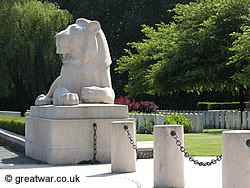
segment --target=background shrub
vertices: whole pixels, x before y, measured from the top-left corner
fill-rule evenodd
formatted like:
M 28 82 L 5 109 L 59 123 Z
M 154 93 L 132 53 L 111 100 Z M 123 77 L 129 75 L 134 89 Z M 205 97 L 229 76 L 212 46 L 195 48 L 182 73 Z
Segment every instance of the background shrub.
M 129 112 L 135 111 L 135 112 L 152 113 L 156 113 L 159 108 L 154 102 L 150 101 L 144 101 L 136 102 L 134 98 L 132 99 L 132 103 L 128 96 L 125 97 L 120 97 L 115 99 L 115 104 L 128 105 L 128 108 Z
M 192 122 L 187 118 L 186 117 L 179 114 L 175 114 L 171 115 L 168 115 L 164 116 L 164 123 L 165 125 L 172 124 L 179 125 L 183 125 L 184 129 L 184 133 L 190 133 L 192 130 Z

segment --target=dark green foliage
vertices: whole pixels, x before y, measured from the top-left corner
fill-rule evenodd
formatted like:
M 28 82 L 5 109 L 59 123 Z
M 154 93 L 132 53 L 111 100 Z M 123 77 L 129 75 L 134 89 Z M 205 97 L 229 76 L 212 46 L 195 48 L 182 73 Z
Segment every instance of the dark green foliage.
M 235 95 L 231 92 L 203 92 L 199 94 L 195 92 L 193 93 L 179 92 L 177 93 L 169 94 L 165 96 L 151 95 L 137 95 L 135 98 L 136 101 L 143 101 L 147 100 L 149 101 L 153 101 L 158 105 L 160 110 L 166 109 L 171 110 L 198 110 L 197 106 L 198 102 L 223 102 L 240 101 L 240 97 L 239 95 Z M 248 97 L 247 92 L 244 97 L 244 101 L 248 101 Z
M 192 122 L 187 118 L 182 115 L 178 114 L 175 114 L 171 115 L 165 115 L 164 118 L 164 124 L 167 125 L 171 124 L 174 125 L 183 125 L 184 131 L 184 133 L 190 133 L 192 130 Z
M 0 116 L 0 128 L 2 128 L 9 131 L 22 135 L 25 135 L 25 123 L 24 118 L 19 118 L 8 116 Z
M 145 25 L 142 31 L 146 38 L 140 42 L 134 42 L 129 45 L 133 50 L 126 50 L 128 56 L 123 56 L 118 62 L 119 67 L 118 72 L 129 72 L 129 81 L 127 88 L 129 95 L 133 97 L 139 93 L 144 94 L 155 94 L 164 95 L 171 94 L 182 91 L 185 92 L 205 92 L 228 90 L 234 92 L 238 92 L 239 86 L 237 82 L 232 81 L 231 77 L 238 71 L 237 67 L 233 64 L 227 64 L 228 59 L 234 54 L 229 49 L 232 45 L 233 40 L 230 34 L 234 32 L 240 32 L 241 26 L 247 25 L 249 21 L 249 11 L 248 0 L 198 0 L 185 5 L 178 4 L 172 11 L 175 14 L 173 23 L 167 24 L 163 24 L 156 25 L 157 29 Z
M 241 32 L 236 32 L 232 33 L 232 37 L 236 39 L 235 40 L 233 43 L 233 47 L 229 49 L 235 54 L 231 57 L 230 56 L 230 60 L 228 64 L 235 64 L 237 68 L 239 71 L 235 73 L 232 77 L 234 81 L 235 81 L 239 84 L 241 84 L 246 87 L 248 86 L 249 88 L 250 84 L 250 25 L 246 25 L 246 26 L 241 27 Z
M 229 109 L 227 110 L 238 109 L 236 110 L 240 109 L 240 102 L 225 102 L 221 103 L 217 102 L 198 102 L 197 107 L 200 110 L 224 110 Z M 245 108 L 247 103 L 247 102 L 245 102 L 244 105 Z
M 60 72 L 61 63 L 61 59 L 59 55 L 56 55 L 55 34 L 66 27 L 71 21 L 72 17 L 68 12 L 58 9 L 58 7 L 51 3 L 34 0 L 19 0 L 13 1 L 5 0 L 1 0 L 0 11 L 1 16 L 0 23 L 0 64 L 1 68 L 0 72 L 1 76 L 0 81 L 0 98 L 2 104 L 7 99 L 14 101 L 17 110 L 25 111 L 34 101 L 35 97 L 40 93 L 44 93 L 49 89 L 50 85 Z

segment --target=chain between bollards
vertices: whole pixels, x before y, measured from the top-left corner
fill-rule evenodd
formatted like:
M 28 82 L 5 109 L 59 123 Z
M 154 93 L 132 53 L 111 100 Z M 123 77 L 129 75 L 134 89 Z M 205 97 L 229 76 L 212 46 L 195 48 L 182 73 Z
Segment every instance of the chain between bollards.
M 153 151 L 149 153 L 144 153 L 140 151 L 139 150 L 135 142 L 132 138 L 131 134 L 129 130 L 128 125 L 124 125 L 124 129 L 127 133 L 127 136 L 131 145 L 132 145 L 133 149 L 135 149 L 136 152 L 140 157 L 145 158 L 152 158 L 153 156 Z
M 197 160 L 195 160 L 193 156 L 192 156 L 187 152 L 185 151 L 185 147 L 183 146 L 182 145 L 181 141 L 179 140 L 177 135 L 176 132 L 177 131 L 172 130 L 174 131 L 170 131 L 172 132 L 170 133 L 172 137 L 176 140 L 176 144 L 179 148 L 180 146 L 180 151 L 183 152 L 185 157 L 189 158 L 189 161 L 194 163 L 195 165 L 204 166 L 212 166 L 210 165 L 215 164 L 218 162 L 216 161 L 221 161 L 222 159 L 222 155 L 220 155 L 216 156 L 216 159 L 213 159 L 209 162 L 201 162 Z

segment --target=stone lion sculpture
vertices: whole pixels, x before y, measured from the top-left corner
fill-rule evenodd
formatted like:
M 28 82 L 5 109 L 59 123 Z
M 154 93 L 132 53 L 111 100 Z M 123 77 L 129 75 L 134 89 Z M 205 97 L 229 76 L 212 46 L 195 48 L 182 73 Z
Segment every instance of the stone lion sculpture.
M 98 21 L 92 21 L 80 18 L 76 20 L 75 24 L 70 25 L 64 30 L 60 32 L 56 35 L 56 41 L 57 53 L 63 55 L 61 72 L 59 77 L 54 81 L 46 95 L 42 94 L 38 96 L 35 102 L 35 106 L 52 104 L 52 101 L 54 105 L 76 105 L 80 103 L 104 103 L 113 104 L 114 102 L 115 95 L 111 85 L 110 70 L 111 59 L 107 42 L 104 34 Z

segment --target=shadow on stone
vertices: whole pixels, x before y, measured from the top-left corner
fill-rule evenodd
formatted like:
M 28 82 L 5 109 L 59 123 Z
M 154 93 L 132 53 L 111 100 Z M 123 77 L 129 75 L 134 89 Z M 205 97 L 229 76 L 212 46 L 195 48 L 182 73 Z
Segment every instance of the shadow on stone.
M 35 161 L 31 159 L 27 158 L 24 156 L 19 156 L 15 157 L 2 159 L 2 163 L 5 164 L 29 164 L 33 163 L 37 164 L 37 161 Z
M 15 151 L 15 150 L 8 146 L 6 146 L 0 145 L 0 166 L 5 166 L 20 165 L 37 164 L 46 164 L 40 161 L 34 160 L 30 158 L 25 156 L 23 153 Z
M 122 174 L 131 174 L 129 173 L 116 173 L 108 172 L 110 173 L 105 173 L 93 175 L 87 176 L 85 177 L 110 177 Z

